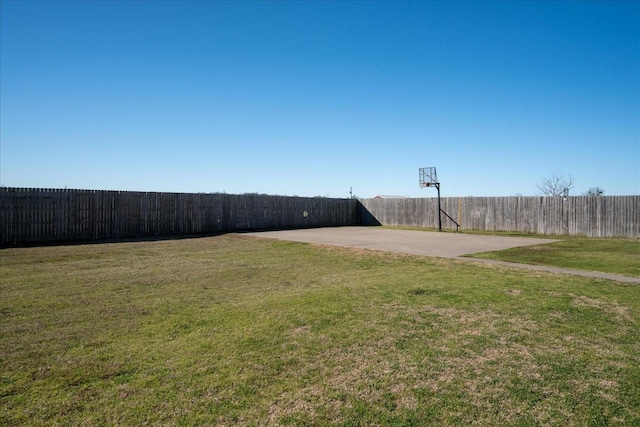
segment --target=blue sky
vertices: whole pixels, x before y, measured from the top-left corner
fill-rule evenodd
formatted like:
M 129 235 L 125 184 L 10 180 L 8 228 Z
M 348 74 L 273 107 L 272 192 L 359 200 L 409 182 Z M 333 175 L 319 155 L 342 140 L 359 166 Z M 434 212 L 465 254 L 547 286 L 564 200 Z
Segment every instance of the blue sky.
M 435 190 L 418 188 L 418 168 L 436 166 L 443 196 L 499 196 L 540 194 L 536 186 L 553 174 L 571 175 L 576 183 L 572 194 L 582 194 L 592 187 L 602 187 L 607 195 L 640 194 L 640 1 L 617 1 L 287 2 L 1 1 L 0 6 L 0 182 L 1 186 L 187 192 L 259 193 L 308 196 L 348 197 L 350 186 L 360 198 L 386 194 L 434 198 Z

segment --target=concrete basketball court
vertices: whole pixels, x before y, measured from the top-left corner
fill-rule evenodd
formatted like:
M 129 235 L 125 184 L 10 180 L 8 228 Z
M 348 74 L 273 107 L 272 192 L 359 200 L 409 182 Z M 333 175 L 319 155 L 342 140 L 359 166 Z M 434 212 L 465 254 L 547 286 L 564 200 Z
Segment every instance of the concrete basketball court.
M 416 255 L 454 258 L 468 254 L 506 249 L 516 247 L 550 243 L 558 241 L 553 239 L 476 235 L 447 232 L 434 232 L 401 230 L 376 227 L 328 227 L 324 228 L 272 231 L 253 233 L 247 233 L 255 236 L 285 240 L 337 246 L 396 252 Z
M 640 278 L 636 278 L 612 274 L 534 265 L 462 257 L 463 255 L 557 242 L 559 239 L 478 235 L 448 232 L 435 232 L 400 230 L 377 227 L 327 227 L 323 228 L 251 232 L 244 234 L 258 237 L 318 244 L 394 252 L 415 255 L 440 257 L 489 264 L 532 269 L 542 271 L 579 275 L 635 283 L 640 283 Z

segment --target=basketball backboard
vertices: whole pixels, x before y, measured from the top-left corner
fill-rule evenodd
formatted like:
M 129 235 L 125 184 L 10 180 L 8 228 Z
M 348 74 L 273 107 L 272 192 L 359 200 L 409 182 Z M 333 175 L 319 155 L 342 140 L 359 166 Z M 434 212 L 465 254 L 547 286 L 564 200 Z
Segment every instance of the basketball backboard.
M 436 168 L 434 167 L 419 168 L 419 183 L 420 187 L 426 187 L 435 186 L 439 183 L 437 177 Z

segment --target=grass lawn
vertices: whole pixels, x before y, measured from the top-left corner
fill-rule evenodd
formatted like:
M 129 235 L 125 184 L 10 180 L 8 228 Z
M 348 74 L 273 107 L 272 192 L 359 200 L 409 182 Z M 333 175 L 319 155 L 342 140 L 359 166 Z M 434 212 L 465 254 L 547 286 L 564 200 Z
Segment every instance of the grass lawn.
M 499 251 L 476 254 L 471 255 L 472 257 L 530 264 L 554 266 L 619 274 L 636 277 L 640 277 L 640 241 L 627 239 L 606 239 L 579 237 L 573 237 L 559 236 L 562 241 L 549 244 L 515 248 Z
M 613 281 L 473 264 L 459 261 L 309 245 L 230 234 L 207 238 L 5 249 L 0 251 L 0 425 L 181 425 L 523 425 L 640 425 L 640 287 Z

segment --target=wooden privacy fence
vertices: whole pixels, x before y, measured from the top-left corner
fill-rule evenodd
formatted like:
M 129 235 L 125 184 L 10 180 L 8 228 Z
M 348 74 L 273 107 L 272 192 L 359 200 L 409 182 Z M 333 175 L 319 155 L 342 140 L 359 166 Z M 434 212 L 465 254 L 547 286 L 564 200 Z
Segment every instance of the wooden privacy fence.
M 0 245 L 35 242 L 74 241 L 136 237 L 211 233 L 238 230 L 276 229 L 360 225 L 381 225 L 438 228 L 437 198 L 372 199 L 344 199 L 292 197 L 248 194 L 244 195 L 212 194 L 40 189 L 0 188 Z M 593 237 L 611 237 L 640 238 L 640 196 L 566 197 L 471 197 L 442 199 L 442 209 L 458 222 L 463 230 L 504 231 L 556 235 L 583 235 Z M 443 215 L 443 228 L 455 230 L 455 225 Z
M 640 238 L 640 196 L 570 196 L 566 198 L 560 197 L 481 197 L 441 198 L 442 209 L 458 222 L 463 230 L 504 231 L 556 235 L 582 235 L 592 237 L 609 237 Z M 362 224 L 379 224 L 393 226 L 410 226 L 432 228 L 438 228 L 438 217 L 437 198 L 402 198 L 398 199 L 360 199 Z M 455 225 L 443 215 L 442 219 L 443 229 L 456 229 Z
M 208 233 L 237 230 L 275 229 L 352 225 L 357 223 L 357 201 L 349 199 L 311 198 L 261 195 L 252 195 L 134 192 L 79 190 L 0 188 L 0 241 L 2 245 L 33 242 L 76 241 L 99 239 Z

